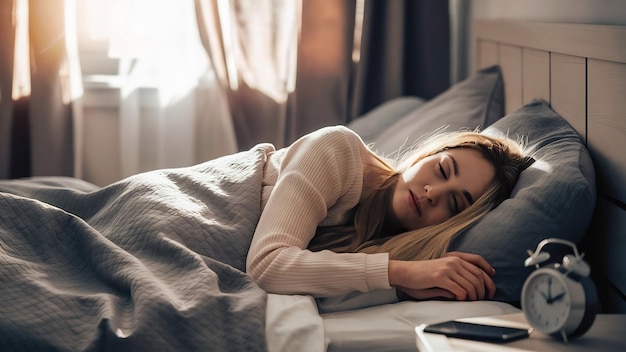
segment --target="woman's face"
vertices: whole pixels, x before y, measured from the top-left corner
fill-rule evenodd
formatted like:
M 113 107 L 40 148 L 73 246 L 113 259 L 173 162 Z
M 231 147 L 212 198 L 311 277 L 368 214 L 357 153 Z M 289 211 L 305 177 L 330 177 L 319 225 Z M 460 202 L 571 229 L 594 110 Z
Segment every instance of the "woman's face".
M 408 230 L 411 230 L 443 222 L 467 208 L 486 191 L 495 176 L 495 170 L 493 165 L 483 157 L 479 151 L 467 148 L 452 149 L 424 158 L 403 172 L 400 176 L 392 198 L 392 213 L 395 217 L 396 225 Z

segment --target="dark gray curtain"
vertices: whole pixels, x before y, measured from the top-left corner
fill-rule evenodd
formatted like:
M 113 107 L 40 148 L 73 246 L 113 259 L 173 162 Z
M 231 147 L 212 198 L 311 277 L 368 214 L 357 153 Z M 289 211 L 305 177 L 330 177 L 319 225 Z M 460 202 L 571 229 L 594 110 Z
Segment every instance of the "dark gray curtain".
M 286 0 L 266 0 L 254 3 L 275 8 L 276 12 L 258 12 L 251 18 L 249 0 L 231 0 L 229 10 L 218 9 L 217 0 L 195 0 L 201 37 L 227 93 L 240 149 L 245 149 L 259 142 L 271 142 L 280 147 L 290 143 L 302 135 L 324 126 L 346 123 L 388 100 L 399 96 L 410 95 L 431 98 L 448 88 L 450 80 L 450 38 L 448 1 L 414 0 L 363 0 L 363 13 L 361 18 L 356 0 L 302 0 L 298 17 L 300 25 L 296 51 L 295 90 L 285 90 L 286 98 L 277 100 L 248 83 L 243 75 L 238 75 L 239 84 L 236 89 L 226 83 L 233 79 L 232 71 L 241 69 L 242 65 L 229 65 L 229 54 L 224 52 L 226 38 L 222 34 L 225 13 L 230 12 L 231 32 L 244 34 L 236 37 L 236 47 L 245 48 L 234 55 L 246 55 L 251 44 L 248 33 L 255 32 L 254 25 L 265 26 L 270 24 Z M 354 60 L 355 38 L 355 26 L 362 17 L 361 45 L 356 47 L 358 60 Z M 288 43 L 280 34 L 266 45 L 279 48 Z M 255 21 L 262 13 L 274 14 L 264 21 Z M 248 57 L 242 62 L 251 62 L 255 57 Z
M 289 96 L 285 144 L 289 144 L 302 135 L 327 125 L 343 124 L 348 116 L 354 81 L 354 65 L 353 58 L 357 2 L 353 0 L 302 0 L 302 18 L 297 56 L 296 90 Z
M 430 99 L 447 89 L 450 84 L 450 22 L 448 1 L 412 0 L 396 0 L 392 1 L 373 0 L 365 2 L 364 24 L 360 63 L 356 69 L 356 77 L 355 92 L 352 98 L 354 108 L 351 112 L 350 119 L 359 116 L 383 102 L 395 97 L 409 95 Z
M 12 89 L 15 64 L 14 60 L 16 27 L 23 19 L 16 16 L 17 1 L 0 1 L 0 4 L 0 89 L 0 178 L 13 178 L 46 175 L 60 175 L 71 176 L 75 175 L 74 154 L 74 129 L 72 104 L 68 77 L 71 70 L 74 74 L 79 71 L 70 69 L 67 56 L 68 46 L 65 30 L 65 0 L 31 0 L 27 2 L 30 57 L 30 95 L 12 99 Z

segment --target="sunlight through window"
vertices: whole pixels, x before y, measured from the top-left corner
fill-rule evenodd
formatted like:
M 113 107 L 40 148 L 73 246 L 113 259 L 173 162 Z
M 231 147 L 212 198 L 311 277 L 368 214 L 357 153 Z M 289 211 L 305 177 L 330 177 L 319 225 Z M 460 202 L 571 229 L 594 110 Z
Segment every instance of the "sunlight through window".
M 62 101 L 66 104 L 77 99 L 83 95 L 83 91 L 82 86 L 80 70 L 80 61 L 78 56 L 76 20 L 77 17 L 75 0 L 65 0 L 65 25 L 66 47 L 66 59 L 61 68 L 60 74 L 62 78 L 61 84 L 63 85 L 62 90 Z
M 357 0 L 356 3 L 355 16 L 354 39 L 352 57 L 353 62 L 357 64 L 360 60 L 361 44 L 363 25 L 364 13 L 364 0 Z
M 175 0 L 91 0 L 85 7 L 91 22 L 87 22 L 87 33 L 91 40 L 107 42 L 108 57 L 119 60 L 119 74 L 126 87 L 153 87 L 159 89 L 159 100 L 161 104 L 169 104 L 186 95 L 197 86 L 198 80 L 209 68 L 208 57 L 200 41 L 195 18 L 194 2 L 190 0 L 185 1 Z
M 31 91 L 30 78 L 30 61 L 29 38 L 29 21 L 28 0 L 16 0 L 15 12 L 14 13 L 16 26 L 15 33 L 15 44 L 12 99 L 17 100 L 22 97 L 29 96 Z
M 228 75 L 229 85 L 231 90 L 238 90 L 238 82 L 239 78 L 237 72 L 234 56 L 233 57 L 235 39 L 231 30 L 233 25 L 231 22 L 231 10 L 228 0 L 218 0 L 217 4 L 219 17 L 224 45 L 224 53 Z

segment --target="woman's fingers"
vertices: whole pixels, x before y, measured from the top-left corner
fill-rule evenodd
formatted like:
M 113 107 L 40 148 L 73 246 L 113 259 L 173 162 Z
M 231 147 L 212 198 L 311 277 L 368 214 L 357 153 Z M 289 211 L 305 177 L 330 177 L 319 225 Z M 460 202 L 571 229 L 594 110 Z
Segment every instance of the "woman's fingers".
M 447 284 L 451 285 L 450 289 L 457 294 L 457 298 L 460 300 L 475 300 L 484 295 L 484 291 L 481 295 L 480 288 L 482 285 L 483 287 L 481 270 L 472 264 L 462 259 L 451 257 L 449 258 L 443 258 L 445 264 L 441 269 L 441 278 L 445 281 L 447 278 Z M 460 287 L 454 287 L 458 285 Z
M 483 299 L 488 296 L 492 297 L 492 290 L 495 294 L 495 285 L 490 276 L 477 266 L 457 256 L 457 258 L 445 258 L 444 263 L 436 272 L 439 278 L 434 281 L 439 282 L 439 286 L 454 293 L 459 300 L 474 300 Z
M 485 291 L 481 291 L 479 299 L 488 298 L 490 299 L 494 297 L 496 289 L 495 283 L 491 277 L 495 274 L 495 270 L 482 256 L 474 254 L 461 252 L 450 252 L 445 255 L 448 256 L 454 256 L 462 259 L 472 264 L 481 270 L 479 271 L 475 271 L 471 269 L 474 274 L 478 276 L 480 274 L 482 285 L 478 286 L 482 289 L 483 287 Z
M 471 281 L 471 283 L 475 292 L 475 297 L 470 295 L 471 298 L 476 299 L 484 299 L 485 297 L 486 286 L 485 279 L 486 278 L 491 282 L 491 278 L 480 268 L 469 262 L 463 262 L 463 265 L 469 274 L 464 277 Z
M 475 300 L 475 294 L 471 284 L 466 280 L 461 277 L 456 279 L 450 278 L 448 282 L 444 287 L 454 293 L 456 299 L 461 301 L 466 300 Z
M 446 257 L 453 256 L 458 257 L 477 266 L 491 276 L 495 274 L 495 270 L 482 256 L 475 254 L 471 253 L 459 252 L 449 252 L 445 254 Z
M 486 289 L 487 289 L 487 297 L 492 300 L 495 295 L 496 290 L 496 286 L 493 280 L 490 276 L 485 273 L 483 273 L 484 280 Z
M 493 270 L 489 263 L 480 256 L 474 254 L 458 252 L 450 252 L 443 258 L 416 262 L 390 261 L 389 268 L 390 284 L 412 290 L 423 290 L 438 289 L 446 291 L 448 295 L 452 295 L 458 300 L 477 300 L 494 297 L 495 291 L 495 285 L 491 277 Z

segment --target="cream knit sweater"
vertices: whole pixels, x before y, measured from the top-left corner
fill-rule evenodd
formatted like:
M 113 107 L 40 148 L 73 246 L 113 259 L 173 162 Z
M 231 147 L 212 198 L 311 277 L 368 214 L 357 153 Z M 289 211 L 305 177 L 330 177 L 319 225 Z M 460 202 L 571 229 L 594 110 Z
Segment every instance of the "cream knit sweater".
M 324 128 L 302 137 L 290 146 L 268 154 L 264 174 L 262 214 L 253 238 L 247 259 L 247 271 L 263 289 L 271 293 L 288 294 L 308 294 L 318 297 L 339 295 L 354 291 L 366 292 L 377 289 L 389 289 L 388 268 L 388 254 L 336 253 L 328 250 L 313 252 L 306 249 L 315 232 L 318 225 L 334 225 L 344 223 L 350 216 L 353 208 L 360 201 L 363 185 L 363 166 L 372 156 L 358 135 L 342 126 Z

